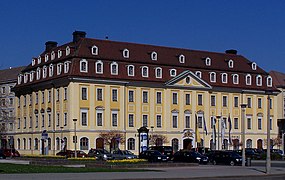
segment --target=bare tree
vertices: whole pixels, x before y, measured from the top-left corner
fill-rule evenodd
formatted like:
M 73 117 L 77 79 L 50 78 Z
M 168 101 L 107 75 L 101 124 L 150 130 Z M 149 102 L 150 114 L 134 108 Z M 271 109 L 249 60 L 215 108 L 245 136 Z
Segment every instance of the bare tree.
M 149 139 L 149 144 L 152 145 L 158 146 L 169 142 L 166 136 L 161 134 L 152 134 Z
M 121 144 L 125 143 L 125 139 L 124 134 L 119 132 L 120 131 L 110 131 L 108 132 L 102 132 L 99 134 L 99 138 L 102 138 L 104 140 L 104 144 L 110 146 L 110 150 L 114 149 L 115 148 L 117 147 L 112 147 L 117 143 L 121 143 Z
M 282 140 L 278 135 L 277 137 L 270 140 L 270 145 L 273 149 L 274 146 L 278 146 L 280 149 L 280 147 L 282 144 Z M 266 147 L 267 143 L 267 139 L 264 139 L 264 144 Z

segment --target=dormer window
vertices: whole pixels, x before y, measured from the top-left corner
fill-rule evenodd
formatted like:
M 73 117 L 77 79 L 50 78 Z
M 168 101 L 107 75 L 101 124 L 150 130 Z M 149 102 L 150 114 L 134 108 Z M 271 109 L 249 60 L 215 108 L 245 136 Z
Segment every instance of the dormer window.
M 49 67 L 49 77 L 52 77 L 53 75 L 53 73 L 54 69 L 52 64 L 50 64 Z
M 88 71 L 88 63 L 86 59 L 82 59 L 80 62 L 80 72 L 84 72 L 87 73 Z
M 98 74 L 103 74 L 103 62 L 99 60 L 95 63 L 96 68 L 95 66 L 96 72 Z
M 246 85 L 251 85 L 252 83 L 251 84 L 252 80 L 251 82 L 251 76 L 252 75 L 248 74 L 246 76 Z
M 123 52 L 123 57 L 125 58 L 129 58 L 129 50 L 128 49 L 124 49 Z
M 35 59 L 32 59 L 32 66 L 36 65 L 35 64 Z
M 34 78 L 34 71 L 31 71 L 30 74 L 30 82 L 32 82 Z
M 233 68 L 234 64 L 233 60 L 229 60 L 228 63 L 229 68 Z
M 186 80 L 186 84 L 190 84 L 191 83 L 191 79 L 189 75 L 187 78 L 186 76 L 185 82 Z
M 54 60 L 55 58 L 55 53 L 56 52 L 52 51 L 51 56 L 51 60 Z
M 232 76 L 233 80 L 233 84 L 239 84 L 239 78 L 238 74 L 235 74 Z
M 262 76 L 261 75 L 257 75 L 256 80 L 256 85 L 258 86 L 262 86 Z
M 197 71 L 195 72 L 196 76 L 199 76 L 197 77 L 202 78 L 202 74 L 201 71 Z
M 210 82 L 216 82 L 216 73 L 215 72 L 211 72 L 210 75 Z
M 91 51 L 92 55 L 98 55 L 98 47 L 94 45 L 93 47 L 92 45 Z
M 70 53 L 70 47 L 68 45 L 66 48 L 66 55 L 67 57 Z
M 36 80 L 39 80 L 41 75 L 41 70 L 38 66 L 37 71 L 36 75 L 37 74 L 36 78 L 38 79 Z
M 162 68 L 158 67 L 156 68 L 155 69 L 156 78 L 162 78 Z
M 24 83 L 27 83 L 28 81 L 28 73 L 25 73 L 24 76 Z
M 268 87 L 272 87 L 272 78 L 273 77 L 269 76 L 267 78 L 267 85 Z
M 176 69 L 170 69 L 170 75 L 171 77 L 175 77 L 176 75 Z
M 47 76 L 47 67 L 45 66 L 43 66 L 43 78 L 46 78 Z
M 257 68 L 257 66 L 255 62 L 253 62 L 252 65 L 252 70 L 256 70 Z
M 71 62 L 70 61 L 66 61 L 65 63 L 64 61 L 64 73 L 68 73 L 69 71 L 69 65 Z
M 128 65 L 127 68 L 128 76 L 134 76 L 134 66 L 132 65 Z
M 22 80 L 22 76 L 24 75 L 20 74 L 18 76 L 18 84 L 21 84 Z
M 152 60 L 156 61 L 157 59 L 157 53 L 156 52 L 152 52 L 151 55 L 151 60 Z
M 49 58 L 48 54 L 45 54 L 45 61 L 46 63 L 49 59 Z
M 62 51 L 60 50 L 58 50 L 58 57 L 59 59 L 62 55 Z
M 57 75 L 60 75 L 62 72 L 62 63 L 58 63 L 57 66 Z
M 205 60 L 206 67 L 207 66 L 211 66 L 211 58 L 207 57 Z
M 142 77 L 148 77 L 148 67 L 147 66 L 143 66 L 142 69 Z
M 179 63 L 185 63 L 185 56 L 181 54 L 180 56 L 179 54 Z
M 39 55 L 37 64 L 40 64 L 41 62 L 41 55 L 40 57 Z
M 111 75 L 118 75 L 118 64 L 116 62 L 112 62 L 110 67 L 111 69 Z
M 227 74 L 226 73 L 222 73 L 221 77 L 222 75 L 222 83 L 227 83 Z

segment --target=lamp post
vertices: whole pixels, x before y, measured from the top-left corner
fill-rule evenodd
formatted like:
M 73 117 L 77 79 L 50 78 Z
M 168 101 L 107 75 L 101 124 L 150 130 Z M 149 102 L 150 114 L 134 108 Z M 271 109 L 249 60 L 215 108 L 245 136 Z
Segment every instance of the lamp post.
M 61 131 L 61 142 L 60 140 L 61 144 L 61 150 L 63 150 L 62 146 L 63 148 L 62 143 L 63 145 L 63 127 L 62 126 L 60 127 Z
M 285 134 L 283 130 L 281 132 L 282 134 L 281 136 L 282 140 L 281 138 L 282 145 L 283 154 L 285 150 L 284 145 L 284 134 Z
M 219 126 L 220 122 L 221 115 L 217 115 L 219 116 L 216 116 L 218 123 L 218 139 L 217 137 L 218 141 L 218 145 L 217 149 L 220 150 L 220 124 Z
M 270 174 L 271 168 L 271 164 L 270 149 L 270 143 L 271 145 L 270 138 L 270 107 L 271 105 L 270 100 L 270 96 L 271 92 L 269 91 L 266 92 L 267 96 L 267 149 L 266 164 L 266 174 Z
M 247 105 L 248 104 L 242 104 L 240 105 L 241 107 L 241 118 L 242 134 L 242 141 L 243 145 L 242 146 L 242 166 L 245 167 L 245 144 L 246 146 L 245 139 L 245 109 Z
M 77 158 L 77 140 L 76 129 L 76 125 L 77 119 L 73 119 L 74 125 L 74 140 L 75 154 L 75 158 Z

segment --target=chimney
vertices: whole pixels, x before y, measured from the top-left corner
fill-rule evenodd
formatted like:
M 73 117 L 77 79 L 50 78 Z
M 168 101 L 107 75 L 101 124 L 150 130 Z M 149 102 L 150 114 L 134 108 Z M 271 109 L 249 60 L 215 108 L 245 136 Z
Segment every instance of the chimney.
M 74 31 L 73 34 L 73 41 L 74 43 L 78 42 L 81 38 L 85 38 L 86 34 L 86 32 L 82 31 Z
M 52 41 L 48 41 L 45 43 L 46 49 L 46 51 L 49 51 L 54 48 L 58 46 L 56 45 L 59 43 Z
M 235 54 L 236 55 L 237 54 L 237 50 L 231 49 L 227 50 L 224 52 L 227 54 Z

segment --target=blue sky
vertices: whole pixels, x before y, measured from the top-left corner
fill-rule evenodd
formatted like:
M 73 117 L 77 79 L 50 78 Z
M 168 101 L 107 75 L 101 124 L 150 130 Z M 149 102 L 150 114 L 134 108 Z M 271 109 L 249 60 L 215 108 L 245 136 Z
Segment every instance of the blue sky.
M 44 45 L 46 41 L 52 40 L 62 44 L 72 40 L 72 32 L 76 30 L 86 31 L 87 37 L 104 39 L 106 35 L 112 40 L 148 44 L 217 52 L 223 52 L 227 49 L 237 49 L 238 53 L 255 62 L 262 68 L 268 71 L 273 70 L 285 72 L 285 1 L 281 0 L 270 1 L 262 0 L 241 0 L 237 1 L 229 0 L 196 0 L 145 0 L 141 1 L 135 0 L 80 0 L 59 1 L 54 0 L 44 1 L 32 0 L 26 1 L 20 0 L 0 1 L 0 51 L 1 55 L 0 68 L 4 68 L 28 65 L 32 57 L 36 57 L 45 49 Z

